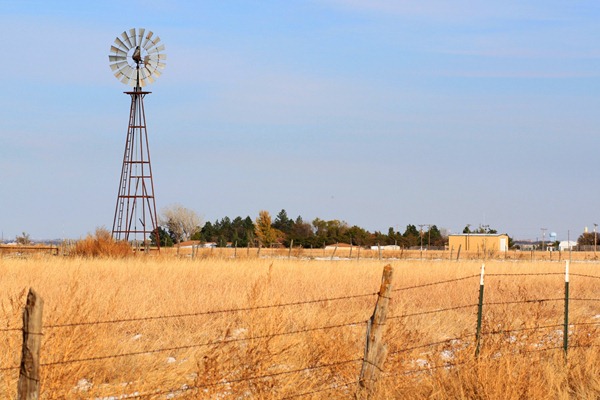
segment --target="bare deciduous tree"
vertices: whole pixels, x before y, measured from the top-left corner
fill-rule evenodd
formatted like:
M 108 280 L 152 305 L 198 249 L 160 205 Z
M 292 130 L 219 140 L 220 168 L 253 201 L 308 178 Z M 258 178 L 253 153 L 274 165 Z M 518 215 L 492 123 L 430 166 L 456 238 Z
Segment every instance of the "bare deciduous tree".
M 22 245 L 29 245 L 31 244 L 30 235 L 25 232 L 23 232 L 21 236 L 17 236 L 15 240 L 17 244 Z
M 170 231 L 177 243 L 188 240 L 188 239 L 202 228 L 204 224 L 203 220 L 197 213 L 178 204 L 163 208 L 160 220 L 160 224 L 165 226 Z

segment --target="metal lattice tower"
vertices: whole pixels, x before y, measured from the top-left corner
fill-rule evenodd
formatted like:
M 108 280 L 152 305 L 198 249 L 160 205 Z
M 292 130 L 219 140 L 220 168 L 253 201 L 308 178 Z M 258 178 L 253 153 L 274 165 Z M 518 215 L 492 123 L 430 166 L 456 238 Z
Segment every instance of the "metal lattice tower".
M 151 236 L 154 235 L 155 243 L 159 246 L 158 224 L 148 137 L 144 107 L 144 97 L 151 92 L 141 89 L 146 85 L 153 82 L 165 65 L 166 56 L 160 52 L 164 50 L 164 45 L 159 44 L 160 38 L 142 28 L 137 30 L 133 29 L 124 32 L 116 38 L 109 57 L 110 66 L 118 80 L 133 87 L 133 91 L 123 92 L 131 97 L 129 123 L 126 140 L 112 231 L 113 239 L 129 241 L 142 241 L 146 247 Z

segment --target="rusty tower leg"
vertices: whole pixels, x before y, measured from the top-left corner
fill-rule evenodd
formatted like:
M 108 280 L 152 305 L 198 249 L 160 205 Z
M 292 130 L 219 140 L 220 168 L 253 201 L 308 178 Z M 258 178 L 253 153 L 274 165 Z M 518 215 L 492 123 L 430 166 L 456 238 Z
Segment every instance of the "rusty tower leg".
M 123 161 L 112 231 L 113 238 L 117 240 L 134 241 L 141 241 L 147 248 L 151 235 L 155 234 L 155 242 L 160 245 L 159 237 L 157 229 L 158 225 L 153 181 L 143 100 L 146 94 L 150 93 L 136 87 L 133 92 L 124 92 L 131 96 L 131 104 L 128 130 L 124 153 Z

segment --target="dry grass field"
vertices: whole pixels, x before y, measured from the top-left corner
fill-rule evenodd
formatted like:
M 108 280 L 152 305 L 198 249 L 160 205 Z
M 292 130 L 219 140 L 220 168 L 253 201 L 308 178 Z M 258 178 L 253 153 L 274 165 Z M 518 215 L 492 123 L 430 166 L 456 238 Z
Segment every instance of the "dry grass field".
M 384 337 L 389 352 L 373 394 L 375 399 L 598 399 L 600 395 L 600 279 L 600 262 L 571 262 L 569 350 L 566 360 L 562 348 L 562 327 L 564 315 L 564 261 L 486 261 L 486 282 L 480 355 L 475 358 L 475 338 L 481 261 L 415 260 L 337 260 L 293 259 L 244 257 L 244 250 L 234 260 L 226 254 L 203 253 L 194 258 L 165 255 L 111 259 L 38 256 L 0 258 L 0 308 L 3 340 L 0 344 L 0 398 L 15 398 L 21 349 L 21 319 L 27 291 L 32 286 L 44 300 L 41 383 L 43 399 L 123 399 L 127 398 L 176 399 L 215 399 L 354 398 L 363 356 L 367 321 L 372 314 L 384 264 L 389 263 L 394 267 L 393 295 Z

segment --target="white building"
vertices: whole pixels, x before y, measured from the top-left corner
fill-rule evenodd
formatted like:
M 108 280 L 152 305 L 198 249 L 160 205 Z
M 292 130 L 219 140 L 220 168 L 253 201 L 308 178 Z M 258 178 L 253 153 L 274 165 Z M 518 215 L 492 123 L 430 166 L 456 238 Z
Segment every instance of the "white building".
M 561 241 L 558 247 L 559 251 L 572 250 L 577 246 L 577 242 L 575 241 Z

